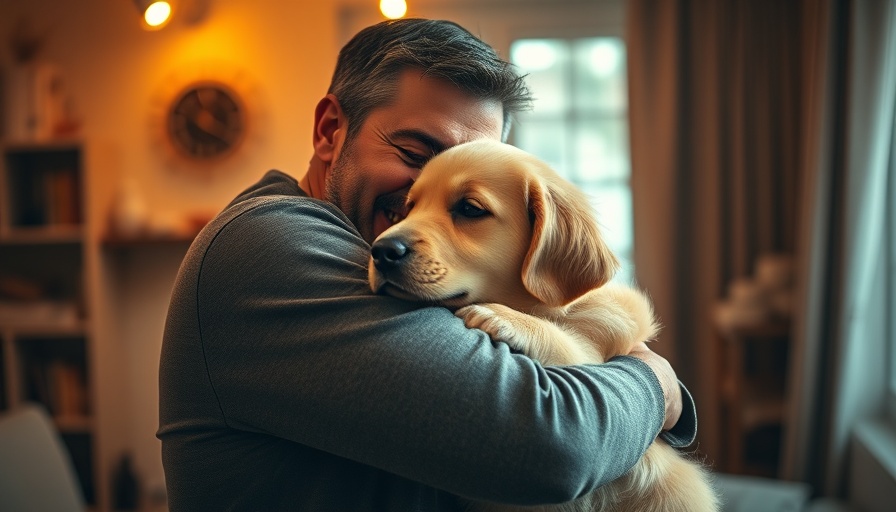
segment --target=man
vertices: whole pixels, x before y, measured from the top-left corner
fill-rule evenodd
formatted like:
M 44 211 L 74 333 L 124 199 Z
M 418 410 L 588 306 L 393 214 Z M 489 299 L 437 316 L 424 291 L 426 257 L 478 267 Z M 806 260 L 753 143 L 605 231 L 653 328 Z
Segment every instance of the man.
M 678 445 L 690 443 L 696 431 L 694 407 L 685 391 L 685 415 L 678 383 L 667 363 L 647 349 L 602 365 L 548 369 L 465 326 L 446 309 L 422 306 L 370 293 L 366 278 L 370 241 L 405 214 L 404 197 L 426 160 L 444 149 L 474 138 L 505 138 L 512 113 L 528 104 L 529 95 L 520 77 L 485 44 L 454 23 L 423 20 L 388 21 L 361 31 L 341 52 L 329 92 L 315 110 L 312 162 L 300 182 L 274 170 L 242 194 L 202 231 L 187 255 L 176 282 L 167 320 L 160 371 L 160 437 L 171 510 L 307 510 L 319 511 L 458 510 L 462 498 L 525 505 L 568 501 L 627 472 L 662 428 L 676 426 L 663 435 Z

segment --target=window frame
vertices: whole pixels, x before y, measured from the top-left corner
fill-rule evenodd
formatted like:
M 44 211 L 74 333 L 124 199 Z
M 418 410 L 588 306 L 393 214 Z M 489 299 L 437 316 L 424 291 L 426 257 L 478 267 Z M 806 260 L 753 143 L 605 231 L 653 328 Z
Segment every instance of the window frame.
M 628 231 L 625 235 L 628 240 L 623 247 L 613 247 L 614 251 L 623 263 L 623 267 L 616 275 L 616 280 L 626 284 L 635 283 L 634 206 L 631 173 L 631 150 L 628 131 L 630 126 L 628 95 L 626 90 L 624 105 L 617 110 L 589 110 L 584 112 L 570 104 L 557 113 L 537 114 L 522 113 L 516 126 L 523 126 L 527 123 L 557 121 L 570 129 L 567 139 L 563 141 L 565 154 L 564 163 L 569 165 L 566 178 L 588 194 L 596 208 L 602 229 L 606 229 L 601 221 L 603 210 L 599 202 L 599 193 L 623 189 L 626 193 Z M 625 146 L 623 150 L 627 157 L 627 176 L 588 179 L 582 175 L 583 162 L 576 154 L 578 127 L 585 121 L 601 121 L 622 122 L 625 132 Z M 623 49 L 623 73 L 627 74 L 627 42 L 622 33 L 622 27 L 616 27 L 616 30 L 600 32 L 591 28 L 584 30 L 563 30 L 563 34 L 549 31 L 542 36 L 511 37 L 507 44 L 506 54 L 511 61 L 513 45 L 519 41 L 560 41 L 570 58 L 574 58 L 577 43 L 594 39 L 614 39 L 620 41 Z M 566 66 L 563 77 L 565 92 L 570 99 L 577 96 L 577 68 L 573 62 Z M 511 133 L 509 142 L 527 150 L 517 138 L 517 127 Z M 625 88 L 629 77 L 624 76 Z
M 885 331 L 886 335 L 887 362 L 885 371 L 887 380 L 886 399 L 886 414 L 891 425 L 896 426 L 896 112 L 894 112 L 887 175 L 887 199 L 885 203 L 884 233 L 888 240 L 883 240 L 888 282 L 885 297 L 889 314 L 885 315 L 886 319 Z

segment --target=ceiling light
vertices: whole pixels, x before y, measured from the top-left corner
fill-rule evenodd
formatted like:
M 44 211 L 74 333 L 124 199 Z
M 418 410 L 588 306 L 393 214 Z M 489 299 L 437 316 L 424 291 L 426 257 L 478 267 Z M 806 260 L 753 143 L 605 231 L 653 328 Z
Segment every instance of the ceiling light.
M 144 27 L 150 30 L 154 30 L 162 28 L 170 21 L 172 12 L 172 6 L 168 1 L 156 0 L 134 0 L 143 18 Z
M 386 18 L 393 19 L 401 18 L 406 14 L 407 8 L 407 4 L 405 0 L 380 0 L 379 6 L 381 12 Z

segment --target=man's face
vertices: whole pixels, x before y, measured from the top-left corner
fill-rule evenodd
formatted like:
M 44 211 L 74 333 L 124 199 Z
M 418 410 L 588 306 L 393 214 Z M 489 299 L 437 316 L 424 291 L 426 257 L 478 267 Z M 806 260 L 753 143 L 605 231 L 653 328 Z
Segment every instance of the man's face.
M 471 140 L 485 138 L 501 140 L 503 113 L 500 101 L 481 100 L 466 94 L 447 81 L 425 77 L 417 70 L 407 70 L 399 78 L 396 94 L 391 104 L 373 109 L 354 138 L 346 142 L 326 176 L 326 198 L 339 207 L 355 225 L 364 239 L 370 243 L 381 233 L 404 216 L 407 191 L 419 175 L 421 167 L 434 155 L 452 146 Z

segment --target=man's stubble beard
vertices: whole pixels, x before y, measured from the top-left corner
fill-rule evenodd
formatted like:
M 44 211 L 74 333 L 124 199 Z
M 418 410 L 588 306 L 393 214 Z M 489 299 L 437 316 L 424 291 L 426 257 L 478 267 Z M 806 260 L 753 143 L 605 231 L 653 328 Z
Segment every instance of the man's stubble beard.
M 359 177 L 358 169 L 354 162 L 354 145 L 352 139 L 346 141 L 338 158 L 333 164 L 328 173 L 325 184 L 325 198 L 340 209 L 353 224 L 365 240 L 369 241 L 373 231 L 371 220 L 360 214 L 364 207 L 361 203 L 362 185 L 356 181 Z

